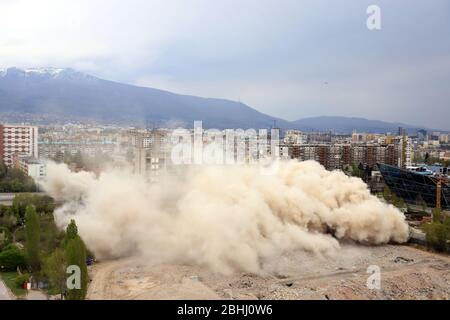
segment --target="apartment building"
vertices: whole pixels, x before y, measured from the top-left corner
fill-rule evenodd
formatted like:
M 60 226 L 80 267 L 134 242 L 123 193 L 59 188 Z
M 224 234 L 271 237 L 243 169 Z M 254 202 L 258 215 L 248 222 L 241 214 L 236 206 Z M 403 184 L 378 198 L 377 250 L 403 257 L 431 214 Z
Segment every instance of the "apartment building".
M 330 170 L 338 169 L 342 169 L 346 166 L 363 164 L 373 169 L 377 163 L 384 163 L 393 165 L 397 165 L 401 154 L 401 150 L 399 146 L 393 144 L 389 145 L 367 144 L 361 144 L 320 144 L 288 145 L 290 159 L 297 159 L 301 161 L 314 160 L 320 163 L 326 168 Z
M 14 157 L 16 156 L 23 157 L 38 157 L 38 127 L 34 126 L 20 125 L 14 125 L 0 124 L 0 159 L 9 167 L 13 167 Z
M 44 162 L 40 160 L 30 157 L 21 157 L 17 159 L 16 160 L 14 165 L 17 168 L 27 175 L 31 177 L 36 181 L 38 181 L 46 176 L 46 166 Z
M 149 132 L 131 132 L 131 142 L 134 149 L 134 171 L 139 174 L 144 175 L 155 181 L 164 169 L 165 172 L 170 162 L 169 132 L 162 130 L 154 130 Z

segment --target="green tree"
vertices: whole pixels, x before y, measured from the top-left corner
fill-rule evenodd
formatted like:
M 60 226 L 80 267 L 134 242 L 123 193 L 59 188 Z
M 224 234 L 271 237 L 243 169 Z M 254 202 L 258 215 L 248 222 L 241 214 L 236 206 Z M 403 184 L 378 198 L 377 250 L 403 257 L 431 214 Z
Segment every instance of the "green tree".
M 433 208 L 432 214 L 433 222 L 442 222 L 442 211 L 440 209 L 436 208 L 434 210 Z
M 78 236 L 78 229 L 76 225 L 76 223 L 74 219 L 71 219 L 71 220 L 67 227 L 66 226 L 66 231 L 65 236 L 63 240 L 63 246 L 65 247 L 69 241 L 69 240 L 74 239 Z
M 25 174 L 21 170 L 13 168 L 9 169 L 0 164 L 0 192 L 32 192 L 36 191 L 36 186 L 33 179 Z
M 383 190 L 383 197 L 386 201 L 390 202 L 392 198 L 392 194 L 388 186 L 385 186 Z
M 362 175 L 362 171 L 357 165 L 353 164 L 352 167 L 352 176 L 356 177 L 360 177 L 361 178 L 363 174 Z
M 24 274 L 18 275 L 14 280 L 16 285 L 18 288 L 22 288 L 24 283 L 29 281 L 30 277 L 30 275 L 26 273 Z
M 47 196 L 27 194 L 19 194 L 14 198 L 12 206 L 12 211 L 19 219 L 23 219 L 25 215 L 25 210 L 28 205 L 34 205 L 36 211 L 42 213 L 49 214 L 53 212 L 55 206 L 54 201 L 51 197 Z
M 78 235 L 78 229 L 76 225 L 76 223 L 74 219 L 71 219 L 71 220 L 66 229 L 66 239 L 70 240 L 71 239 L 75 239 Z
M 404 199 L 402 198 L 398 198 L 398 208 L 407 208 L 407 205 Z
M 59 248 L 55 248 L 57 249 L 49 256 L 43 260 L 43 270 L 45 274 L 49 280 L 51 285 L 58 290 L 61 295 L 61 299 L 63 299 L 63 295 L 65 290 L 66 284 L 66 270 L 67 264 L 65 256 L 64 251 Z
M 431 247 L 438 251 L 443 252 L 447 252 L 450 248 L 450 228 L 446 224 L 438 222 L 434 222 L 426 226 L 426 236 L 427 244 Z
M 65 257 L 67 262 L 67 266 L 75 265 L 80 267 L 81 273 L 81 289 L 76 289 L 68 290 L 67 297 L 68 300 L 84 300 L 86 295 L 87 290 L 88 276 L 86 262 L 87 255 L 87 251 L 86 247 L 84 243 L 78 234 L 78 229 L 75 220 L 72 219 L 68 225 L 66 229 L 65 237 L 63 241 L 63 245 L 65 249 Z
M 26 258 L 24 252 L 15 246 L 11 244 L 3 249 L 0 253 L 0 271 L 15 271 L 19 268 L 25 268 L 26 264 Z
M 41 246 L 42 244 L 46 253 L 50 254 L 59 246 L 60 242 L 58 238 L 61 233 L 58 229 L 54 220 L 53 215 L 48 215 L 46 216 L 41 216 Z
M 33 205 L 28 205 L 26 209 L 25 216 L 25 223 L 26 245 L 26 249 L 28 261 L 31 268 L 33 272 L 39 271 L 40 265 L 40 225 L 39 218 Z
M 18 219 L 10 212 L 6 212 L 3 214 L 0 213 L 0 226 L 1 226 L 10 230 L 8 231 L 13 231 L 17 225 L 18 221 Z
M 0 225 L 0 250 L 10 244 L 12 240 L 12 235 L 8 228 Z
M 79 267 L 81 272 L 81 289 L 69 289 L 67 293 L 67 300 L 84 300 L 87 292 L 88 276 L 86 262 L 86 248 L 81 238 L 77 235 L 74 239 L 69 239 L 66 245 L 65 250 L 65 256 L 68 266 L 74 265 Z
M 7 174 L 7 168 L 4 162 L 2 161 L 0 161 L 0 179 L 3 179 Z

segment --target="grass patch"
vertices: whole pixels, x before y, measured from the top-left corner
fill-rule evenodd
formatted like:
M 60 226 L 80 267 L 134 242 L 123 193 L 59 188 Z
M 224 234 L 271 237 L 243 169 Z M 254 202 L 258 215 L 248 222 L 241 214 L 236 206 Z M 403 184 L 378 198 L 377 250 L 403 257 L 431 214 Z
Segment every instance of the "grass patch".
M 16 272 L 2 272 L 1 271 L 0 276 L 5 284 L 11 291 L 16 297 L 24 297 L 28 291 L 20 287 L 16 284 L 16 277 L 18 277 L 18 273 Z

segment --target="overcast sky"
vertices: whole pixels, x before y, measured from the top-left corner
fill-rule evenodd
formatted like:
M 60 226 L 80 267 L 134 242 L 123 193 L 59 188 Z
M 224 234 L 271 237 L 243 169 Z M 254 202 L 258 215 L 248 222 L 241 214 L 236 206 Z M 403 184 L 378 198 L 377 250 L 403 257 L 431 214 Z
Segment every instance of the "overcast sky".
M 342 0 L 338 1 L 298 0 L 126 0 L 0 0 L 0 67 L 71 67 L 106 79 L 169 90 L 173 92 L 239 100 L 263 112 L 290 120 L 312 116 L 329 115 L 356 116 L 391 121 L 397 121 L 437 128 L 450 129 L 450 0 Z M 382 29 L 378 31 L 369 31 L 366 26 L 366 9 L 371 3 L 381 7 Z

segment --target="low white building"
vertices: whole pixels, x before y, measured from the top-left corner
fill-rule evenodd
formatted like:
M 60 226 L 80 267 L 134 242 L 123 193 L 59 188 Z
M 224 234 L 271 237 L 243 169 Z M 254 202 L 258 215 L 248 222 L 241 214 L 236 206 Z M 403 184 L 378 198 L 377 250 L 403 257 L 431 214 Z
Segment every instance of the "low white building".
M 39 181 L 40 180 L 46 176 L 46 166 L 44 162 L 38 159 L 29 157 L 22 157 L 18 159 L 18 162 L 17 167 L 23 172 L 34 179 L 35 181 Z

